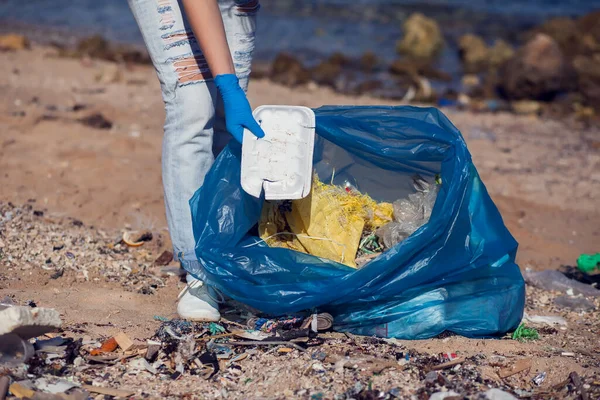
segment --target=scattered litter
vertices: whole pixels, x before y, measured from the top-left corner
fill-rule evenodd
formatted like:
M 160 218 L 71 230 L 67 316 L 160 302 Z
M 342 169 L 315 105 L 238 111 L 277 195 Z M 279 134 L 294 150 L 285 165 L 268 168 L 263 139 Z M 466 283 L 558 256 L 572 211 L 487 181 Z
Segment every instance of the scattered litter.
M 555 316 L 547 316 L 529 315 L 525 313 L 523 319 L 528 322 L 536 324 L 541 324 L 554 325 L 554 324 L 563 326 L 567 326 L 567 322 L 564 318 Z
M 157 370 L 144 358 L 136 358 L 131 361 L 130 361 L 129 365 L 130 371 L 136 372 L 139 371 L 147 371 L 153 374 L 157 374 Z
M 540 272 L 526 271 L 523 272 L 523 276 L 527 284 L 549 291 L 556 291 L 565 292 L 571 288 L 575 294 L 580 294 L 586 296 L 600 297 L 600 290 L 588 285 L 569 278 L 559 271 L 553 270 L 545 270 Z
M 437 392 L 432 394 L 429 398 L 429 400 L 443 400 L 447 398 L 452 398 L 461 396 L 459 394 L 453 391 L 448 391 L 446 392 Z
M 156 358 L 161 348 L 162 344 L 163 343 L 155 341 L 149 340 L 147 342 L 147 348 L 145 356 L 144 356 L 147 361 L 153 362 Z
M 595 305 L 584 297 L 560 296 L 554 299 L 554 303 L 558 306 L 563 308 L 567 308 L 576 311 L 591 311 L 595 309 Z
M 165 266 L 169 264 L 173 260 L 174 254 L 170 251 L 166 250 L 164 251 L 163 251 L 159 257 L 155 259 L 154 264 L 158 266 Z
M 440 185 L 428 182 L 420 176 L 416 176 L 412 181 L 417 193 L 409 194 L 407 199 L 402 199 L 393 203 L 393 221 L 378 229 L 375 233 L 381 240 L 385 248 L 388 249 L 396 245 L 414 233 L 420 227 L 428 222 L 439 190 Z
M 101 394 L 116 397 L 129 397 L 134 395 L 135 391 L 131 390 L 119 389 L 115 389 L 107 387 L 94 386 L 90 385 L 82 385 L 82 388 L 88 391 L 88 392 Z
M 288 347 L 281 347 L 283 348 L 278 348 L 277 351 L 279 353 L 288 353 L 293 352 L 293 349 Z
M 432 367 L 431 370 L 434 371 L 446 369 L 453 367 L 460 364 L 464 362 L 465 360 L 461 358 L 459 358 L 454 360 Z
M 493 388 L 484 393 L 487 400 L 517 400 L 517 398 L 510 394 L 506 392 L 496 388 Z
M 547 373 L 545 372 L 541 372 L 532 379 L 533 383 L 538 386 L 540 386 L 545 380 L 547 376 Z
M 531 369 L 532 365 L 532 359 L 522 359 L 515 362 L 514 364 L 507 368 L 501 369 L 498 374 L 502 379 L 515 375 L 523 371 Z
M 101 347 L 97 349 L 94 349 L 89 353 L 93 356 L 97 356 L 102 354 L 103 353 L 109 353 L 115 351 L 119 345 L 115 338 L 111 337 L 102 343 Z
M 29 342 L 14 334 L 8 334 L 0 335 L 0 366 L 15 366 L 24 363 L 32 357 L 34 353 L 34 348 Z
M 62 322 L 59 314 L 56 310 L 44 308 L 35 308 L 19 306 L 12 306 L 0 310 L 0 335 L 9 333 L 13 333 L 26 340 L 32 338 L 37 337 L 60 328 Z
M 144 242 L 151 241 L 154 235 L 150 232 L 144 232 L 140 234 L 136 234 L 136 239 L 132 239 L 133 232 L 124 231 L 122 236 L 122 240 L 127 246 L 132 247 L 138 247 L 143 246 Z
M 27 398 L 31 398 L 34 396 L 35 392 L 19 383 L 15 382 L 15 383 L 11 384 L 9 388 L 10 393 L 16 397 L 20 399 Z
M 265 202 L 259 223 L 259 235 L 269 246 L 286 248 L 336 261 L 352 268 L 356 268 L 356 259 L 363 232 L 369 232 L 369 235 L 377 229 L 392 220 L 393 206 L 388 203 L 377 203 L 370 197 L 351 188 L 325 184 L 315 174 L 311 192 L 308 197 L 298 200 Z
M 533 328 L 527 328 L 524 323 L 521 323 L 517 329 L 515 331 L 512 336 L 512 339 L 515 340 L 523 341 L 528 340 L 538 340 L 539 338 L 539 334 L 537 330 Z
M 592 254 L 582 254 L 578 257 L 577 262 L 577 266 L 579 270 L 585 273 L 589 273 L 594 271 L 595 269 L 600 268 L 600 253 Z
M 133 347 L 134 345 L 133 341 L 123 332 L 119 332 L 118 334 L 114 336 L 114 340 L 118 343 L 119 347 L 124 351 L 127 351 Z
M 575 357 L 576 355 L 575 353 L 571 352 L 562 352 L 561 355 L 565 357 Z
M 35 381 L 35 387 L 39 390 L 51 393 L 53 394 L 64 393 L 71 389 L 79 386 L 80 385 L 69 381 L 61 379 L 59 379 L 54 382 L 50 382 L 44 378 L 40 378 Z

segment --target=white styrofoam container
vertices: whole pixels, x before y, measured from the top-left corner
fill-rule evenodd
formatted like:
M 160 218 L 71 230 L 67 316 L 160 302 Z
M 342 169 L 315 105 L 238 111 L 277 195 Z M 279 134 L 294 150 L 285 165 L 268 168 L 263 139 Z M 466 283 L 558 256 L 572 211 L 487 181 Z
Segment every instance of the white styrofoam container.
M 299 106 L 284 106 L 266 105 L 255 108 L 253 115 L 265 132 L 265 138 L 257 139 L 251 132 L 245 130 L 243 138 L 241 172 L 241 185 L 245 192 L 259 199 L 264 188 L 265 200 L 294 200 L 304 198 L 310 193 L 312 181 L 312 167 L 315 133 L 315 114 L 310 108 Z

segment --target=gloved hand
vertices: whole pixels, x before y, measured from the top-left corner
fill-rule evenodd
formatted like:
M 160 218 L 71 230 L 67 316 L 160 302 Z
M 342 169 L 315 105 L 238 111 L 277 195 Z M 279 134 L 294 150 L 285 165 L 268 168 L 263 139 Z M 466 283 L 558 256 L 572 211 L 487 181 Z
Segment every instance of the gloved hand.
M 235 74 L 222 74 L 215 77 L 214 81 L 221 94 L 224 103 L 226 127 L 228 131 L 238 142 L 242 143 L 244 128 L 250 130 L 256 137 L 261 138 L 265 136 L 264 132 L 260 126 L 253 117 L 251 108 L 245 93 L 239 84 L 239 80 Z

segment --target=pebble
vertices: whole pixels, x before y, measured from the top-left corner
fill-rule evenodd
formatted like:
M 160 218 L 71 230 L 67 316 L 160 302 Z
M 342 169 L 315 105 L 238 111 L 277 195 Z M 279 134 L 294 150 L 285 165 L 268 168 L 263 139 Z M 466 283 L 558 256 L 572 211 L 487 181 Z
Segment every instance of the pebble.
M 449 397 L 454 397 L 459 396 L 459 394 L 453 391 L 450 391 L 446 392 L 439 392 L 432 394 L 429 400 L 443 400 Z
M 494 388 L 487 391 L 485 394 L 486 399 L 491 400 L 518 400 L 514 396 L 506 392 L 499 389 Z

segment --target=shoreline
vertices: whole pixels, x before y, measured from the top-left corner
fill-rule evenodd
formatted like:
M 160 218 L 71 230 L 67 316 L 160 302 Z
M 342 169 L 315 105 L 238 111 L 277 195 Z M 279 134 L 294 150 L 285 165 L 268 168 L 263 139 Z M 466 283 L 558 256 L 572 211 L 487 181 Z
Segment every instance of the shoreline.
M 542 91 L 524 92 L 518 88 L 522 83 L 513 84 L 510 79 L 530 79 L 525 76 L 518 78 L 512 76 L 522 74 L 518 69 L 511 71 L 510 63 L 517 65 L 519 56 L 525 60 L 529 52 L 539 50 L 527 48 L 540 32 L 552 40 L 554 34 L 559 40 L 567 22 L 565 18 L 550 20 L 532 29 L 515 32 L 515 36 L 531 38 L 519 47 L 499 39 L 492 44 L 475 35 L 463 35 L 459 39 L 450 37 L 441 32 L 412 48 L 402 49 L 403 43 L 397 43 L 399 53 L 395 61 L 389 62 L 373 52 L 368 52 L 359 57 L 350 57 L 340 52 L 320 57 L 314 54 L 308 59 L 303 55 L 283 52 L 261 59 L 255 57 L 252 68 L 252 79 L 266 79 L 292 88 L 315 85 L 330 88 L 341 95 L 354 96 L 366 95 L 389 101 L 415 102 L 480 112 L 512 111 L 518 114 L 533 114 L 561 118 L 572 116 L 587 121 L 600 118 L 600 100 L 597 95 L 596 85 L 600 88 L 600 82 L 593 83 L 592 87 L 579 87 L 567 84 L 574 79 L 571 72 L 549 71 L 549 76 L 541 79 L 565 81 L 562 86 L 547 88 L 544 81 L 536 83 Z M 149 56 L 143 45 L 108 40 L 100 35 L 89 36 L 75 30 L 45 26 L 41 27 L 21 22 L 13 22 L 1 25 L 0 34 L 9 32 L 24 35 L 35 43 L 57 47 L 62 56 L 98 58 L 118 62 L 150 64 Z M 565 46 L 572 47 L 572 43 L 557 41 L 545 46 L 563 47 L 563 60 L 550 59 L 540 61 L 573 64 L 581 85 L 587 85 L 599 63 L 591 57 L 584 71 L 580 71 L 576 60 L 578 54 L 568 54 Z M 413 29 L 417 36 L 420 29 L 440 29 L 435 20 L 412 13 L 405 27 L 405 36 L 410 36 Z M 576 30 L 600 12 L 572 20 Z M 422 56 L 419 49 L 424 46 L 444 46 L 443 50 L 432 50 Z M 589 40 L 582 30 L 580 41 Z M 517 86 L 512 92 L 505 88 L 510 85 Z M 537 81 L 538 70 L 531 73 Z M 600 37 L 597 41 L 600 49 Z

